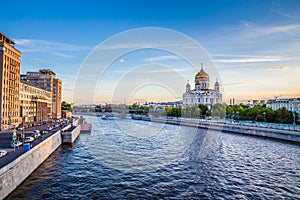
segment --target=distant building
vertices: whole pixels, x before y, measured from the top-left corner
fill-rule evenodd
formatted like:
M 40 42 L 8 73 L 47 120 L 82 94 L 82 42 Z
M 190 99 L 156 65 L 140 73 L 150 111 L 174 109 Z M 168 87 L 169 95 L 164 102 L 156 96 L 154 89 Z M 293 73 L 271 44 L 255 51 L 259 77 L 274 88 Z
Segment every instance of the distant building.
M 0 33 L 0 74 L 1 72 L 0 81 L 0 87 L 1 91 L 0 98 L 0 116 L 1 128 L 8 128 L 4 125 L 18 125 L 20 121 L 19 89 L 20 79 L 20 74 L 21 52 L 15 48 L 15 42 L 4 35 L 4 34 Z
M 57 79 L 56 80 L 56 75 L 54 72 L 49 69 L 42 69 L 37 72 L 28 72 L 24 75 L 21 75 L 21 80 L 35 86 L 46 90 L 51 92 L 52 99 L 51 118 L 58 119 L 56 118 L 61 118 L 61 110 L 62 90 L 62 84 L 61 80 Z
M 273 110 L 277 110 L 277 109 L 285 107 L 288 110 L 294 112 L 298 112 L 296 113 L 300 114 L 300 98 L 276 98 L 274 99 L 269 99 L 267 102 L 266 107 L 271 108 Z
M 222 102 L 222 95 L 220 92 L 220 86 L 217 80 L 216 81 L 214 87 L 214 89 L 210 89 L 209 85 L 210 83 L 209 76 L 203 69 L 203 64 L 200 71 L 196 74 L 194 82 L 195 82 L 195 89 L 192 90 L 189 81 L 186 85 L 186 90 L 184 94 L 183 95 L 183 106 L 195 106 L 201 104 L 203 104 L 208 105 L 209 109 L 211 109 L 213 105 L 217 104 Z
M 29 84 L 30 83 L 25 83 L 21 81 L 20 84 L 20 97 L 19 95 L 20 103 L 20 115 L 24 121 L 25 124 L 30 123 L 46 121 L 50 120 L 52 107 L 52 97 L 51 92 Z

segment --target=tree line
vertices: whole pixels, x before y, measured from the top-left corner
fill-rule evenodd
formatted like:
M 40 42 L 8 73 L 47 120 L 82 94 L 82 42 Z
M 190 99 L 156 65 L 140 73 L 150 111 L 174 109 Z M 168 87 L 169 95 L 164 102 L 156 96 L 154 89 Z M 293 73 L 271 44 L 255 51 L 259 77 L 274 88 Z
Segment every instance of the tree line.
M 173 117 L 180 118 L 178 117 L 193 118 L 198 118 L 202 119 L 206 118 L 221 119 L 229 119 L 237 121 L 240 120 L 245 120 L 255 122 L 283 123 L 290 124 L 298 121 L 299 117 L 298 113 L 289 111 L 284 107 L 277 110 L 272 110 L 271 108 L 267 108 L 266 105 L 256 105 L 252 107 L 245 105 L 228 105 L 219 103 L 214 105 L 212 109 L 209 109 L 207 105 L 201 104 L 197 106 L 172 107 L 164 107 L 143 106 L 135 104 L 127 106 L 126 107 L 129 111 L 130 114 L 141 114 L 146 115 L 150 112 L 154 116 L 164 116 Z M 103 107 L 100 106 L 102 105 L 98 105 L 94 108 L 96 112 L 101 110 L 101 108 L 103 112 Z
M 203 118 L 210 117 L 218 119 L 229 119 L 237 121 L 240 120 L 246 120 L 254 122 L 260 122 L 279 123 L 292 124 L 294 121 L 297 122 L 299 118 L 298 114 L 295 112 L 289 111 L 284 107 L 277 110 L 272 110 L 271 108 L 267 108 L 266 105 L 260 106 L 262 105 L 256 105 L 252 107 L 245 105 L 234 105 L 230 106 L 223 104 L 217 103 L 219 104 L 215 104 L 211 110 L 208 109 L 207 105 L 203 105 L 201 104 L 197 106 L 186 106 L 182 108 L 165 108 L 166 114 L 168 116 L 176 117 L 199 118 Z

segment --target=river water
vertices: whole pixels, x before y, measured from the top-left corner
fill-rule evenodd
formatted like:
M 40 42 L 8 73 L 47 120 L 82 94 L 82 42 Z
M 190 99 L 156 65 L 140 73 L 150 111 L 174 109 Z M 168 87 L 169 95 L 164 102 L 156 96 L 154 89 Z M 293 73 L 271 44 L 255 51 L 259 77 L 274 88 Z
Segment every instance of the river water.
M 91 116 L 86 116 L 88 122 L 93 124 L 92 134 L 81 134 L 74 144 L 61 146 L 31 175 L 6 199 L 146 199 L 233 199 L 300 199 L 300 145 L 286 142 L 249 136 L 211 131 L 180 126 L 129 120 L 104 120 Z

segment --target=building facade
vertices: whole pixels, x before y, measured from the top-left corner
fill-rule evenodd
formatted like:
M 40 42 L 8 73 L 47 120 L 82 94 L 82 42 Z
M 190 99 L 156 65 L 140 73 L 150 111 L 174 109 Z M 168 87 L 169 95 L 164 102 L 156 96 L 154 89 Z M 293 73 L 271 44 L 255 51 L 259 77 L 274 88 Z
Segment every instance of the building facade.
M 266 107 L 271 108 L 273 110 L 277 110 L 277 109 L 285 107 L 288 110 L 294 112 L 298 112 L 296 113 L 300 114 L 300 98 L 276 98 L 274 99 L 269 99 L 267 102 Z
M 41 122 L 50 120 L 52 105 L 52 103 L 51 92 L 48 91 L 23 82 L 21 80 L 20 85 L 20 93 L 19 97 L 20 101 L 20 115 L 22 119 L 22 120 L 25 124 L 30 123 Z
M 4 35 L 4 34 L 0 33 L 0 74 L 1 72 L 0 81 L 1 96 L 0 103 L 0 114 L 1 130 L 6 128 L 11 125 L 18 125 L 20 122 L 20 111 L 19 98 L 19 94 L 20 74 L 21 52 L 15 48 L 15 42 Z
M 50 118 L 56 119 L 61 118 L 61 110 L 62 90 L 62 84 L 61 80 L 57 79 L 56 78 L 56 74 L 52 71 L 49 69 L 42 69 L 37 72 L 27 72 L 26 75 L 21 75 L 21 80 L 24 82 L 30 83 L 30 84 L 48 91 L 51 92 L 52 105 L 51 112 L 50 110 L 51 115 Z
M 186 85 L 186 90 L 184 94 L 183 95 L 183 106 L 196 106 L 200 104 L 204 104 L 208 106 L 210 110 L 211 109 L 213 105 L 217 104 L 222 102 L 222 95 L 220 92 L 220 85 L 216 79 L 216 81 L 214 87 L 214 89 L 210 89 L 210 81 L 209 76 L 203 69 L 203 64 L 200 71 L 195 75 L 195 81 L 194 79 L 195 87 L 194 89 L 191 89 L 189 82 Z
M 61 118 L 62 110 L 61 111 L 62 94 L 62 81 L 58 79 L 56 79 L 54 80 L 53 97 L 53 105 L 52 107 L 53 111 L 52 116 L 57 119 L 60 118 Z
M 25 75 L 20 75 L 21 57 L 21 52 L 15 48 L 15 42 L 0 32 L 0 125 L 1 123 L 0 130 L 11 128 L 20 125 L 24 120 L 26 123 L 33 122 L 37 122 L 46 121 L 53 118 L 56 119 L 61 117 L 62 84 L 61 80 L 56 79 L 56 74 L 52 71 L 48 69 L 44 70 L 40 70 L 37 72 L 29 72 Z

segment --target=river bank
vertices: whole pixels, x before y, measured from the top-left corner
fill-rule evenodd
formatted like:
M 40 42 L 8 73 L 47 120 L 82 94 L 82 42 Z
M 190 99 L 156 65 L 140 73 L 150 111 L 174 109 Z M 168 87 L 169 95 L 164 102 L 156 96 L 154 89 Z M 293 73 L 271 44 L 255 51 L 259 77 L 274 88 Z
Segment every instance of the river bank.
M 278 129 L 263 127 L 257 127 L 240 124 L 233 124 L 235 123 L 230 124 L 226 123 L 210 121 L 209 122 L 189 119 L 167 119 L 155 118 L 151 118 L 151 121 L 155 122 L 171 124 L 187 126 L 196 127 L 206 129 L 216 130 L 221 131 L 242 134 L 251 135 L 255 136 L 271 138 L 300 143 L 300 133 L 299 131 Z
M 78 126 L 78 119 L 71 124 L 68 125 L 60 130 L 57 131 L 50 136 L 39 143 L 28 151 L 22 154 L 11 162 L 7 164 L 0 169 L 0 199 L 4 198 L 17 188 L 24 180 L 44 162 L 59 146 L 65 142 L 68 143 L 72 143 L 77 138 L 80 133 L 80 126 Z M 63 132 L 67 133 L 67 135 L 61 134 Z

